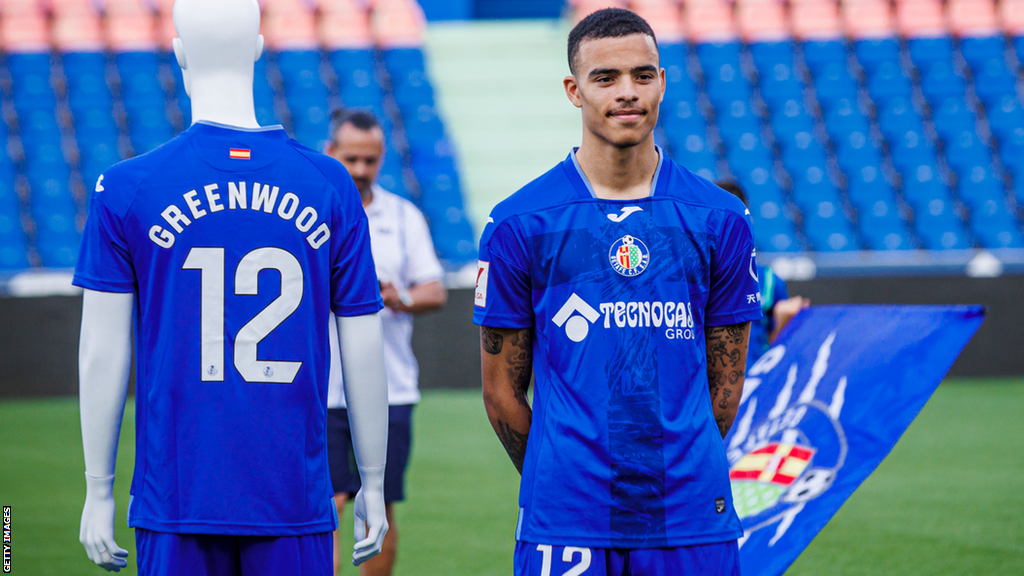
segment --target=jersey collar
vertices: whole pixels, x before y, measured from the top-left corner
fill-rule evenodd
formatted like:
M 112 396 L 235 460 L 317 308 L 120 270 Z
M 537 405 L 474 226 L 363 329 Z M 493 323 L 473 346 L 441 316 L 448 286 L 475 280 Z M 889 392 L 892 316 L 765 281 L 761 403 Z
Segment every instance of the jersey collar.
M 265 167 L 280 157 L 284 152 L 289 137 L 283 128 L 279 125 L 257 128 L 243 128 L 204 121 L 196 121 L 185 133 L 190 139 L 191 144 L 201 158 L 217 170 L 228 172 L 244 172 Z M 246 154 L 249 158 L 237 158 L 232 156 L 234 150 Z
M 574 147 L 563 164 L 566 172 L 569 178 L 573 183 L 577 191 L 584 197 L 597 198 L 592 186 L 583 171 L 578 162 L 576 155 L 579 147 Z M 662 168 L 665 158 L 665 153 L 661 147 L 655 146 L 659 156 L 657 168 L 653 178 L 649 197 L 653 197 L 657 192 L 664 188 L 664 183 L 661 183 Z

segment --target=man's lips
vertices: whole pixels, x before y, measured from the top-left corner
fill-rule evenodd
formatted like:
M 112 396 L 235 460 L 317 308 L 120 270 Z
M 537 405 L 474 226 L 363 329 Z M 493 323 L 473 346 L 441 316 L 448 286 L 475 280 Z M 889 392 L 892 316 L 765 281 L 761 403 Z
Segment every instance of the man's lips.
M 627 110 L 619 110 L 611 112 L 609 115 L 620 120 L 628 122 L 639 120 L 642 116 L 646 115 L 646 111 L 638 109 L 629 109 Z

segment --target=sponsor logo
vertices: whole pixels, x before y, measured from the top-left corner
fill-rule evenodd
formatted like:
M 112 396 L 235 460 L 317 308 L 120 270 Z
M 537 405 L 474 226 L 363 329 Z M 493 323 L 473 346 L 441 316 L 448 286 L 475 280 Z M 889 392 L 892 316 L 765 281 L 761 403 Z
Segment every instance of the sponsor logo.
M 725 499 L 720 497 L 721 498 L 716 498 L 715 503 L 716 514 L 721 514 L 725 512 L 726 506 Z
M 251 158 L 251 149 L 235 149 L 233 148 L 229 150 L 229 157 L 232 159 L 243 159 L 247 160 Z
M 588 335 L 592 324 L 598 323 L 603 315 L 603 322 L 597 324 L 605 329 L 653 329 L 665 338 L 672 340 L 695 340 L 694 323 L 690 303 L 653 301 L 637 302 L 618 301 L 600 303 L 596 309 L 577 295 L 573 293 L 551 320 L 558 326 L 565 328 L 566 334 L 572 342 L 582 342 Z
M 477 276 L 474 301 L 475 306 L 486 307 L 487 289 L 489 270 L 489 262 L 483 261 L 479 261 L 478 266 L 478 272 Z
M 600 314 L 574 292 L 551 320 L 558 326 L 564 327 L 567 337 L 574 342 L 580 342 L 587 337 L 591 324 L 595 322 L 600 318 Z
M 644 210 L 637 206 L 629 206 L 621 209 L 619 214 L 607 214 L 608 219 L 614 222 L 618 223 L 623 221 L 627 218 L 634 213 L 639 212 Z
M 756 249 L 752 251 L 749 267 L 749 272 L 754 281 L 758 283 L 759 279 L 757 274 L 757 270 L 755 262 L 756 260 Z
M 613 269 L 619 274 L 626 277 L 634 277 L 642 273 L 650 263 L 650 252 L 644 243 L 637 237 L 626 235 L 613 243 L 609 252 L 609 260 Z
M 95 188 L 95 192 L 102 192 L 106 189 L 102 186 L 102 182 L 104 178 L 104 175 L 100 175 L 97 180 Z

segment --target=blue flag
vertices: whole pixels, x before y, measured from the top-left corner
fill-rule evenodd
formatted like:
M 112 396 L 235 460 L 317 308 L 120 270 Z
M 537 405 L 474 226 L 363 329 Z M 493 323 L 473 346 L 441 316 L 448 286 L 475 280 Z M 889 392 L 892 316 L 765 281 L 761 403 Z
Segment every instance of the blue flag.
M 743 576 L 776 576 L 784 573 L 858 486 L 876 469 L 926 403 L 983 320 L 985 310 L 979 306 L 938 307 L 924 306 L 819 306 L 802 311 L 785 330 L 777 342 L 749 371 L 736 421 L 726 440 L 734 505 L 744 528 L 740 551 Z

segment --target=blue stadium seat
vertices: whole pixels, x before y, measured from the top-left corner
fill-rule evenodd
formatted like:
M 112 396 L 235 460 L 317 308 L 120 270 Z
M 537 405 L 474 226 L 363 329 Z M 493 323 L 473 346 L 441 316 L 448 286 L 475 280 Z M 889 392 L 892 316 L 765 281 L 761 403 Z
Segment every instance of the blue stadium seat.
M 987 144 L 983 142 L 976 131 L 968 129 L 950 135 L 944 141 L 945 145 L 946 161 L 954 171 L 960 172 L 963 167 L 988 164 L 992 161 L 991 151 Z
M 829 103 L 842 98 L 856 98 L 858 90 L 857 84 L 844 62 L 833 62 L 824 65 L 814 79 L 814 85 L 818 99 L 825 107 Z
M 852 172 L 864 166 L 879 166 L 882 161 L 882 152 L 877 143 L 873 141 L 869 134 L 859 131 L 852 131 L 834 140 L 837 160 L 844 172 Z
M 714 68 L 705 68 L 705 82 L 709 98 L 716 107 L 723 103 L 738 100 L 750 100 L 751 94 L 751 86 L 740 70 L 738 64 L 726 63 Z
M 421 71 L 425 70 L 425 63 L 423 54 L 421 49 L 417 48 L 395 48 L 384 50 L 382 54 L 385 66 L 389 73 L 393 73 L 396 71 L 417 69 Z
M 912 60 L 915 66 L 919 68 L 926 68 L 933 63 L 938 62 L 951 62 L 953 58 L 953 45 L 951 37 L 925 37 L 921 38 L 911 38 L 907 40 L 908 49 Z
M 669 135 L 670 146 L 674 160 L 693 172 L 697 172 L 701 169 L 714 169 L 717 162 L 717 154 L 709 147 L 705 133 L 675 134 Z
M 791 63 L 775 63 L 759 69 L 759 85 L 762 97 L 769 106 L 790 99 L 803 99 L 803 83 L 798 77 Z
M 63 70 L 65 77 L 69 80 L 75 77 L 84 75 L 88 76 L 105 75 L 107 62 L 105 53 L 99 52 L 67 52 L 62 55 Z
M 1011 38 L 1012 45 L 1017 55 L 1018 60 L 1024 61 L 1024 36 L 1016 36 Z
M 0 270 L 15 270 L 29 267 L 27 256 L 25 238 L 20 222 L 20 218 L 15 214 L 0 211 Z
M 782 192 L 777 182 L 773 177 L 773 171 L 765 167 L 755 167 L 745 170 L 734 170 L 734 175 L 736 179 L 743 187 L 749 197 L 759 201 L 762 199 L 774 199 L 780 202 L 782 201 Z
M 909 75 L 905 73 L 898 61 L 879 63 L 876 68 L 867 74 L 867 87 L 872 99 L 878 104 L 883 103 L 898 97 L 907 98 L 911 96 L 913 88 Z
M 773 161 L 771 152 L 765 145 L 759 132 L 746 132 L 741 134 L 731 143 L 726 144 L 727 150 L 726 157 L 730 167 L 740 168 L 738 167 L 751 168 L 759 166 L 770 168 Z
M 845 42 L 841 40 L 810 40 L 803 43 L 804 60 L 813 75 L 816 75 L 826 66 L 837 63 L 845 67 L 847 59 L 847 53 Z
M 983 248 L 1019 248 L 1024 247 L 1024 239 L 1022 239 L 1020 224 L 1008 210 L 1004 199 L 990 199 L 972 209 L 970 219 L 972 232 Z
M 44 73 L 49 74 L 51 63 L 51 56 L 49 52 L 42 52 L 40 53 L 11 53 L 7 55 L 6 64 L 9 73 L 14 81 L 16 81 L 28 74 Z
M 951 61 L 940 61 L 932 63 L 927 69 L 921 69 L 921 87 L 924 94 L 929 100 L 939 100 L 946 97 L 957 96 L 962 97 L 965 90 L 964 78 L 955 70 Z
M 976 37 L 966 37 L 961 39 L 960 47 L 962 55 L 969 65 L 976 68 L 983 62 L 994 59 L 1001 59 L 1005 62 L 1005 55 L 1006 45 L 1004 37 L 1000 36 Z
M 44 109 L 52 111 L 56 103 L 55 93 L 51 84 L 49 69 L 37 72 L 27 72 L 18 77 L 12 78 L 11 92 L 12 100 L 19 114 L 29 111 Z
M 970 207 L 976 207 L 987 200 L 995 198 L 1005 198 L 1005 188 L 1002 180 L 996 177 L 988 166 L 982 165 L 970 166 L 968 171 L 958 175 L 957 188 L 961 200 Z
M 717 115 L 716 122 L 723 139 L 733 140 L 741 133 L 760 130 L 760 120 L 751 108 L 750 100 L 738 99 L 724 102 L 717 108 Z
M 772 130 L 776 137 L 781 140 L 787 140 L 799 132 L 806 132 L 813 133 L 815 127 L 813 118 L 807 112 L 802 100 L 790 99 L 772 111 L 770 122 Z
M 889 62 L 898 62 L 900 55 L 900 48 L 898 38 L 873 38 L 858 40 L 854 43 L 854 53 L 862 67 L 868 72 L 874 71 L 882 64 Z
M 923 118 L 910 97 L 898 97 L 877 105 L 877 118 L 880 130 L 890 140 L 894 134 L 902 133 L 909 129 L 919 132 L 923 132 Z
M 834 100 L 826 107 L 824 115 L 825 124 L 828 132 L 834 138 L 846 133 L 857 131 L 866 133 L 870 132 L 870 122 L 864 110 L 859 104 L 856 97 L 850 98 L 845 97 Z
M 986 104 L 998 101 L 1002 96 L 1015 95 L 1016 84 L 1017 80 L 1016 75 L 1010 71 L 1006 64 L 1005 59 L 1000 56 L 999 58 L 991 59 L 980 62 L 974 67 L 974 85 L 977 96 Z
M 814 249 L 821 252 L 839 252 L 857 250 L 858 246 L 850 224 L 846 216 L 839 212 L 836 216 L 825 218 L 819 215 L 824 211 L 820 208 L 815 212 L 804 215 L 804 232 Z
M 965 230 L 962 223 L 952 210 L 948 203 L 942 200 L 931 200 L 925 210 L 918 210 L 915 214 L 914 227 L 926 249 L 935 250 L 960 249 L 966 249 L 971 247 Z
M 659 52 L 661 64 L 667 70 L 671 67 L 680 68 L 685 71 L 688 51 L 688 45 L 684 43 L 672 42 L 659 43 Z
M 803 206 L 811 202 L 824 201 L 838 201 L 839 194 L 823 167 L 811 166 L 801 171 L 791 171 L 793 182 L 793 198 L 798 205 Z
M 1024 112 L 1018 99 L 1015 95 L 1006 95 L 986 104 L 986 113 L 988 117 L 990 129 L 995 136 L 1000 140 L 1000 146 L 1004 146 L 1007 141 L 1012 139 L 1015 131 L 1024 129 Z
M 764 251 L 793 251 L 799 248 L 795 239 L 796 234 L 793 222 L 786 217 L 780 204 L 773 202 L 766 202 L 761 205 L 753 207 L 754 214 L 754 228 L 755 244 L 758 249 Z
M 294 138 L 303 145 L 318 151 L 323 149 L 322 143 L 330 137 L 329 131 L 330 113 L 325 102 L 318 104 L 308 104 L 304 106 L 291 108 Z
M 781 64 L 789 68 L 793 68 L 794 64 L 794 47 L 792 41 L 788 40 L 781 40 L 779 41 L 757 42 L 749 44 L 749 50 L 751 55 L 758 70 L 766 69 L 777 64 Z
M 395 101 L 399 108 L 403 111 L 415 109 L 417 106 L 425 104 L 429 105 L 433 105 L 435 101 L 434 91 L 432 86 L 422 71 L 413 71 L 399 83 L 393 83 L 392 90 Z
M 908 130 L 898 134 L 894 134 L 889 143 L 891 157 L 896 168 L 902 172 L 906 167 L 924 164 L 936 164 L 936 149 L 923 133 L 915 130 Z
M 665 98 L 668 103 L 679 101 L 696 101 L 698 93 L 698 88 L 696 83 L 689 75 L 686 68 L 685 62 L 666 64 L 663 62 L 666 72 L 666 91 Z
M 695 101 L 682 100 L 669 107 L 663 106 L 659 120 L 663 125 L 667 134 L 679 133 L 679 137 L 684 137 L 688 134 L 697 132 L 704 133 L 707 126 L 707 122 Z
M 859 227 L 861 234 L 869 248 L 873 250 L 902 250 L 912 248 L 908 226 L 893 204 L 882 201 L 878 201 L 859 211 Z
M 730 41 L 719 42 L 699 43 L 695 46 L 697 56 L 701 63 L 702 67 L 707 67 L 716 68 L 724 64 L 731 64 L 738 67 L 739 63 L 739 58 L 742 48 L 740 42 Z
M 976 131 L 976 116 L 962 97 L 951 97 L 932 103 L 932 117 L 937 133 L 944 139 L 953 138 L 960 133 L 966 131 Z
M 811 166 L 824 167 L 827 161 L 827 153 L 823 145 L 810 132 L 801 132 L 796 134 L 789 140 L 779 142 L 782 152 L 782 160 L 787 169 L 798 171 Z
M 946 183 L 942 178 L 936 164 L 929 162 L 907 167 L 902 174 L 903 193 L 905 200 L 915 208 L 936 198 L 947 200 L 951 199 L 951 193 Z
M 315 71 L 318 75 L 321 62 L 320 52 L 312 50 L 283 50 L 276 53 L 277 64 L 280 72 L 284 77 L 298 77 L 308 71 Z

